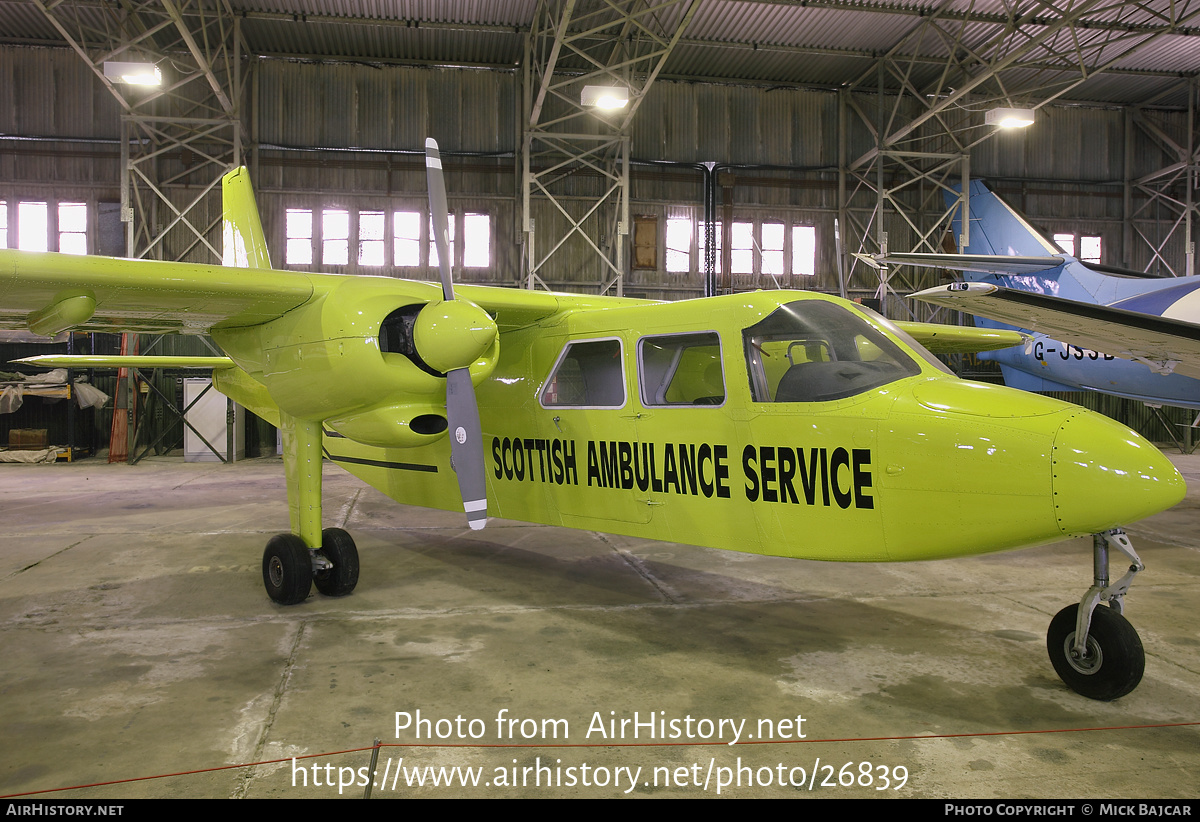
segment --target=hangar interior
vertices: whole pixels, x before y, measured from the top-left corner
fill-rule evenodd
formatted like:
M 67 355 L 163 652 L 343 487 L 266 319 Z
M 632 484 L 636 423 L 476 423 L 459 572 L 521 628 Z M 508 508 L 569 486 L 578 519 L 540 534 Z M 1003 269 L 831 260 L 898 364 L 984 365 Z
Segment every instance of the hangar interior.
M 1064 11 L 1007 3 L 676 2 L 616 3 L 409 4 L 390 12 L 366 4 L 4 2 L 0 5 L 5 53 L 0 104 L 0 225 L 4 246 L 203 262 L 220 261 L 220 175 L 232 165 L 249 165 L 275 263 L 283 267 L 428 279 L 433 275 L 421 152 L 426 136 L 437 138 L 446 158 L 454 224 L 468 239 L 453 250 L 461 281 L 672 299 L 782 285 L 876 301 L 887 317 L 962 321 L 900 298 L 944 279 L 943 271 L 898 267 L 882 276 L 854 253 L 941 250 L 948 241 L 946 186 L 980 177 L 1048 233 L 1102 263 L 1169 276 L 1193 272 L 1195 77 L 1189 62 L 1196 34 L 1189 5 L 1071 4 Z M 168 80 L 156 90 L 106 77 L 104 64 L 139 60 L 158 64 Z M 1158 439 L 1166 432 L 1139 404 L 1076 396 Z M 632 89 L 626 108 L 600 116 L 582 101 L 582 89 L 608 84 Z M 1036 128 L 1007 130 L 987 124 L 988 112 L 1001 106 L 1033 109 Z M 146 417 L 146 441 L 183 436 L 170 413 Z M 76 435 L 101 450 L 112 427 L 108 411 Z M 195 341 L 143 342 L 161 353 L 208 352 Z M 251 446 L 269 450 L 271 433 L 250 428 Z M 24 427 L 57 429 L 66 424 L 51 414 Z M 973 376 L 995 377 L 976 362 L 955 363 Z
M 435 280 L 423 142 L 436 137 L 445 163 L 457 281 L 672 300 L 785 286 L 860 299 L 898 320 L 970 321 L 903 298 L 945 279 L 942 270 L 868 267 L 855 254 L 945 250 L 955 184 L 981 177 L 1047 234 L 1095 262 L 1167 276 L 1195 274 L 1200 3 L 994 0 L 505 0 L 488 4 L 455 0 L 0 0 L 0 247 L 220 263 L 222 173 L 248 165 L 275 266 L 288 269 Z M 1145 795 L 1194 797 L 1198 783 L 1195 728 L 1102 736 L 918 742 L 920 735 L 1191 722 L 1200 685 L 1196 542 L 1179 509 L 1147 526 L 1165 575 L 1143 587 L 1158 629 L 1157 672 L 1136 694 L 1111 705 L 1077 704 L 1032 657 L 1054 598 L 1038 587 L 1046 569 L 1063 567 L 1061 590 L 1080 588 L 1087 552 L 1069 544 L 945 565 L 851 568 L 743 556 L 509 523 L 474 541 L 451 518 L 398 508 L 329 468 L 327 506 L 393 569 L 381 591 L 265 617 L 255 581 L 262 519 L 282 520 L 282 489 L 261 466 L 189 468 L 151 459 L 120 477 L 95 464 L 4 468 L 11 553 L 4 558 L 6 689 L 18 708 L 6 722 L 32 750 L 4 767 L 2 794 L 97 782 L 212 763 L 258 762 L 359 747 L 386 733 L 394 711 L 494 717 L 500 705 L 586 727 L 593 713 L 644 711 L 774 717 L 805 710 L 825 724 L 817 737 L 907 737 L 893 743 L 833 743 L 841 762 L 905 765 L 915 778 L 895 796 Z M 339 795 L 328 787 L 296 793 L 294 764 L 74 791 L 82 797 Z M 117 441 L 111 408 L 71 416 L 31 404 L 21 428 L 44 428 L 95 455 Z M 153 397 L 129 453 L 158 454 L 184 435 L 170 412 L 179 374 L 146 373 Z M 1139 403 L 1073 393 L 1153 439 L 1166 439 L 1162 423 Z M 210 354 L 202 337 L 142 338 L 142 353 Z M 625 89 L 625 107 L 603 111 L 583 101 L 590 87 Z M 274 454 L 274 430 L 253 420 L 246 429 L 250 455 Z M 1008 131 L 990 123 L 996 108 L 1031 109 L 1033 126 Z M 115 63 L 154 63 L 159 86 L 124 81 Z M 109 353 L 136 341 L 94 334 L 69 344 Z M 39 341 L 0 343 L 4 361 L 52 349 Z M 136 388 L 97 372 L 93 383 L 118 399 Z M 194 516 L 158 512 L 145 482 Z M 952 363 L 965 376 L 998 377 L 969 356 Z M 876 796 L 877 783 L 828 789 L 825 795 Z M 803 795 L 799 790 L 754 787 L 735 795 Z M 697 795 L 694 784 L 672 784 L 657 795 Z M 599 785 L 553 795 L 612 795 Z M 480 795 L 464 786 L 427 795 Z M 427 762 L 459 762 L 430 748 Z M 528 787 L 500 795 L 548 795 Z

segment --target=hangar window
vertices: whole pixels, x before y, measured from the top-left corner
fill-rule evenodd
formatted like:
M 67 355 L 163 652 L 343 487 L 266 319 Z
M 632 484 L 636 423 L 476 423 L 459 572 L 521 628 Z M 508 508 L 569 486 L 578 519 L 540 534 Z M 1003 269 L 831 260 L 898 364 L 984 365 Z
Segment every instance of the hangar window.
M 15 232 L 10 232 L 9 201 L 0 200 L 0 248 L 16 247 L 23 250 L 38 251 L 56 250 L 60 252 L 80 255 L 88 253 L 88 207 L 86 203 L 19 202 L 15 204 Z
M 18 249 L 32 251 L 48 251 L 48 204 L 44 202 L 19 202 L 18 206 L 17 221 L 17 231 Z
M 1100 263 L 1102 254 L 1101 241 L 1101 237 L 1097 236 L 1087 236 L 1085 235 L 1080 237 L 1079 259 L 1085 262 Z
M 921 372 L 919 367 L 890 340 L 859 315 L 839 306 L 820 300 L 799 300 L 781 306 L 761 321 L 743 332 L 752 398 L 757 402 L 821 402 L 847 398 Z
M 1069 233 L 1057 233 L 1052 236 L 1055 244 L 1064 252 L 1084 262 L 1100 263 L 1102 254 L 1102 244 L 1100 236 L 1090 235 L 1077 235 Z
M 716 332 L 699 333 L 643 337 L 639 343 L 639 368 L 641 397 L 644 406 L 706 405 L 711 406 L 724 404 L 725 390 L 719 337 Z
M 763 223 L 761 227 L 761 265 L 762 273 L 782 278 L 785 274 L 784 259 L 785 225 L 781 223 Z
M 87 206 L 83 203 L 58 203 L 58 216 L 59 252 L 81 255 L 87 254 Z
M 812 276 L 816 274 L 816 232 L 815 227 L 798 225 L 792 227 L 792 271 L 793 275 Z
M 485 268 L 491 265 L 490 228 L 490 216 L 486 214 L 468 213 L 464 215 L 463 243 L 464 247 L 463 265 L 467 268 Z
M 325 266 L 341 266 L 374 269 L 392 266 L 399 268 L 438 268 L 438 257 L 430 216 L 424 211 L 393 211 L 346 208 L 309 209 L 289 208 L 286 212 L 286 232 L 285 261 L 286 265 L 311 265 L 316 261 Z M 453 213 L 449 215 L 448 230 L 453 265 L 468 268 L 486 268 L 492 265 L 492 217 L 485 213 Z M 455 243 L 461 237 L 461 252 L 456 250 Z
M 541 393 L 541 404 L 545 407 L 620 408 L 625 402 L 625 386 L 620 339 L 606 339 L 568 343 Z
M 385 265 L 385 214 L 381 211 L 361 211 L 359 217 L 358 264 L 364 266 L 378 267 Z
M 770 221 L 758 222 L 741 221 L 731 224 L 730 264 L 734 274 L 759 275 L 778 278 L 781 282 L 790 275 L 813 276 L 816 270 L 816 230 L 813 226 Z M 668 222 L 666 238 L 667 257 L 667 272 L 682 273 L 692 270 L 686 251 L 680 254 L 681 264 L 672 265 L 672 249 L 678 246 L 685 249 L 681 241 L 672 240 L 671 227 L 673 220 Z M 698 251 L 695 271 L 705 271 L 707 242 L 704 222 L 696 224 L 696 247 Z M 722 272 L 722 254 L 724 239 L 722 222 L 713 222 L 713 232 L 715 249 L 714 273 Z M 687 227 L 678 230 L 690 240 L 692 235 L 691 220 L 678 220 Z
M 394 212 L 393 217 L 393 241 L 394 261 L 396 266 L 407 267 L 416 267 L 420 265 L 421 219 L 421 212 Z
M 305 209 L 286 209 L 286 234 L 285 263 L 289 265 L 311 265 L 313 261 L 313 215 L 311 210 Z
M 322 265 L 344 266 L 349 264 L 350 215 L 348 210 L 334 209 L 325 209 L 322 215 Z
M 754 224 L 747 222 L 734 222 L 732 226 L 731 245 L 731 271 L 735 274 L 752 274 L 754 270 Z
M 666 271 L 673 273 L 690 273 L 690 269 L 693 228 L 693 221 L 686 218 L 668 218 L 666 222 L 665 237 L 666 261 Z

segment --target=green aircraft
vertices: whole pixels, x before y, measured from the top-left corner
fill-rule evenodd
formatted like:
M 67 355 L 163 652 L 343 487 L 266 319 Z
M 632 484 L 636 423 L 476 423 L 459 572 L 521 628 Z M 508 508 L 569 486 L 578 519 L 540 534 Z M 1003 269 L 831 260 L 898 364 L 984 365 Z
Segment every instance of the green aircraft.
M 210 333 L 228 358 L 40 357 L 43 365 L 212 368 L 217 389 L 281 428 L 292 529 L 269 540 L 263 556 L 263 580 L 270 598 L 283 606 L 306 600 L 313 586 L 329 597 L 349 594 L 358 582 L 360 558 L 348 532 L 322 527 L 321 464 L 325 457 L 400 502 L 466 513 L 471 528 L 482 528 L 490 516 L 762 554 L 833 561 L 924 560 L 1022 548 L 1092 533 L 1094 582 L 1079 602 L 1062 610 L 1050 624 L 1047 645 L 1054 666 L 1067 685 L 1089 698 L 1114 699 L 1136 688 L 1144 670 L 1144 651 L 1120 606 L 1134 576 L 1144 567 L 1120 526 L 1177 504 L 1186 491 L 1182 478 L 1156 448 L 1126 427 L 1073 404 L 956 377 L 929 352 L 981 350 L 1020 343 L 1017 333 L 888 321 L 862 306 L 814 292 L 755 292 L 671 303 L 452 284 L 446 230 L 446 201 L 436 144 L 429 140 L 426 156 L 442 283 L 273 270 L 245 168 L 224 179 L 226 262 L 234 267 L 0 250 L 0 326 L 53 334 L 63 330 Z M 1131 570 L 1114 583 L 1108 577 L 1109 550 L 1128 556 Z

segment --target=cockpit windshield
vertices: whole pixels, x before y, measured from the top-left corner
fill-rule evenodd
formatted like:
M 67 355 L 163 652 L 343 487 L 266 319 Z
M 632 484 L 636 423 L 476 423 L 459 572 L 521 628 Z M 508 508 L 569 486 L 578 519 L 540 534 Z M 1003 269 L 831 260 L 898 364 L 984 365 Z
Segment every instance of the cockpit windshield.
M 846 398 L 921 372 L 919 366 L 888 338 L 857 314 L 832 303 L 818 300 L 799 300 L 780 307 L 758 323 L 742 332 L 753 399 L 758 402 L 821 402 Z

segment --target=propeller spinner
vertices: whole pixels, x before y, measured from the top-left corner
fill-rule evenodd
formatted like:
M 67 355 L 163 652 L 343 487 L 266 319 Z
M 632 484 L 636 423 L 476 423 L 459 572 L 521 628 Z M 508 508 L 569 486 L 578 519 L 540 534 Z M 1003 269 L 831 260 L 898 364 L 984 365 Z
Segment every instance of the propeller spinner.
M 426 139 L 426 161 L 430 206 L 443 290 L 443 302 L 426 306 L 419 315 L 415 343 L 426 362 L 440 362 L 446 374 L 446 403 L 452 463 L 457 476 L 464 507 L 471 530 L 483 529 L 487 521 L 486 481 L 482 433 L 476 398 L 468 366 L 494 343 L 497 331 L 494 321 L 479 307 L 466 300 L 456 300 L 453 289 L 448 232 L 448 209 L 439 151 L 436 140 Z

